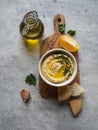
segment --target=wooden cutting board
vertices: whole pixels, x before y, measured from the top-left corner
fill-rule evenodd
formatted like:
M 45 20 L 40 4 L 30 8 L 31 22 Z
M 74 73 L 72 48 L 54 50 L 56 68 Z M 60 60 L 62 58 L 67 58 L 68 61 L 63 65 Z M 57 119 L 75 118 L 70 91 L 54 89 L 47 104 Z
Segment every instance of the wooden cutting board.
M 59 32 L 58 26 L 59 24 L 63 24 L 64 26 L 65 22 L 65 19 L 63 15 L 62 14 L 58 14 L 54 16 L 54 34 L 53 34 L 45 39 L 41 45 L 40 48 L 40 57 L 46 52 L 54 48 L 61 48 L 59 44 L 59 39 L 62 34 Z M 59 88 L 51 86 L 45 83 L 39 75 L 39 92 L 42 97 L 47 98 L 51 98 L 58 97 L 58 88 L 61 92 L 62 91 L 62 87 L 59 87 Z M 73 82 L 78 82 L 76 83 L 80 84 L 79 71 L 79 65 L 78 56 L 78 52 L 74 52 L 76 53 L 72 53 L 75 57 L 78 65 L 78 69 L 77 74 Z

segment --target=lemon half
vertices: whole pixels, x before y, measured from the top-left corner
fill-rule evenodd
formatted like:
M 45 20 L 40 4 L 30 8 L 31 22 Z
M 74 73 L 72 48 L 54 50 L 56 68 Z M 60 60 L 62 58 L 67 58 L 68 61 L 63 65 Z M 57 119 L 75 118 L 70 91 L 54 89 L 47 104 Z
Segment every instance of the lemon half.
M 60 46 L 66 50 L 71 52 L 75 52 L 79 50 L 80 46 L 79 45 L 74 39 L 67 35 L 62 35 L 60 38 Z

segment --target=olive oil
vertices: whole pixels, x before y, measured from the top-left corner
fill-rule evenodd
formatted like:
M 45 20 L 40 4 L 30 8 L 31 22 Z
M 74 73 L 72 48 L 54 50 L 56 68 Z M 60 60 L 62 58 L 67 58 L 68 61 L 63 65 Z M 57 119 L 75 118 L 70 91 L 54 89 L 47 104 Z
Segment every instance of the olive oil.
M 28 12 L 24 17 L 21 23 L 20 24 L 20 33 L 22 36 L 24 41 L 29 45 L 35 46 L 35 45 L 39 43 L 44 31 L 44 27 L 42 22 L 38 17 L 38 15 L 36 11 L 30 11 L 32 12 Z

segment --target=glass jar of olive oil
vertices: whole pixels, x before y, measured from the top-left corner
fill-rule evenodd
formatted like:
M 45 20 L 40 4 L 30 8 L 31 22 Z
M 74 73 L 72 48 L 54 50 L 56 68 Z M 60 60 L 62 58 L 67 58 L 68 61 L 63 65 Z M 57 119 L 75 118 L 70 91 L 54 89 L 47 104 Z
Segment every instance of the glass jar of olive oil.
M 36 11 L 31 11 L 27 13 L 24 17 L 21 23 L 20 24 L 20 34 L 22 35 L 23 39 L 27 44 L 32 45 L 37 45 L 35 44 L 39 43 L 40 40 L 42 36 L 44 31 L 44 27 L 42 22 L 38 17 L 38 15 Z

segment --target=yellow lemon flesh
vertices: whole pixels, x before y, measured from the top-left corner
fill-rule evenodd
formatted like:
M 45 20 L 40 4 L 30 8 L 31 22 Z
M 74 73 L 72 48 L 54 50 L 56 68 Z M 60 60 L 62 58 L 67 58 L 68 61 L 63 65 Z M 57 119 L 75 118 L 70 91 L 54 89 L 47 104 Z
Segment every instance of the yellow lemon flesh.
M 62 35 L 60 38 L 60 46 L 66 50 L 71 52 L 75 52 L 79 50 L 80 46 L 79 48 L 79 45 L 74 39 L 67 35 Z

